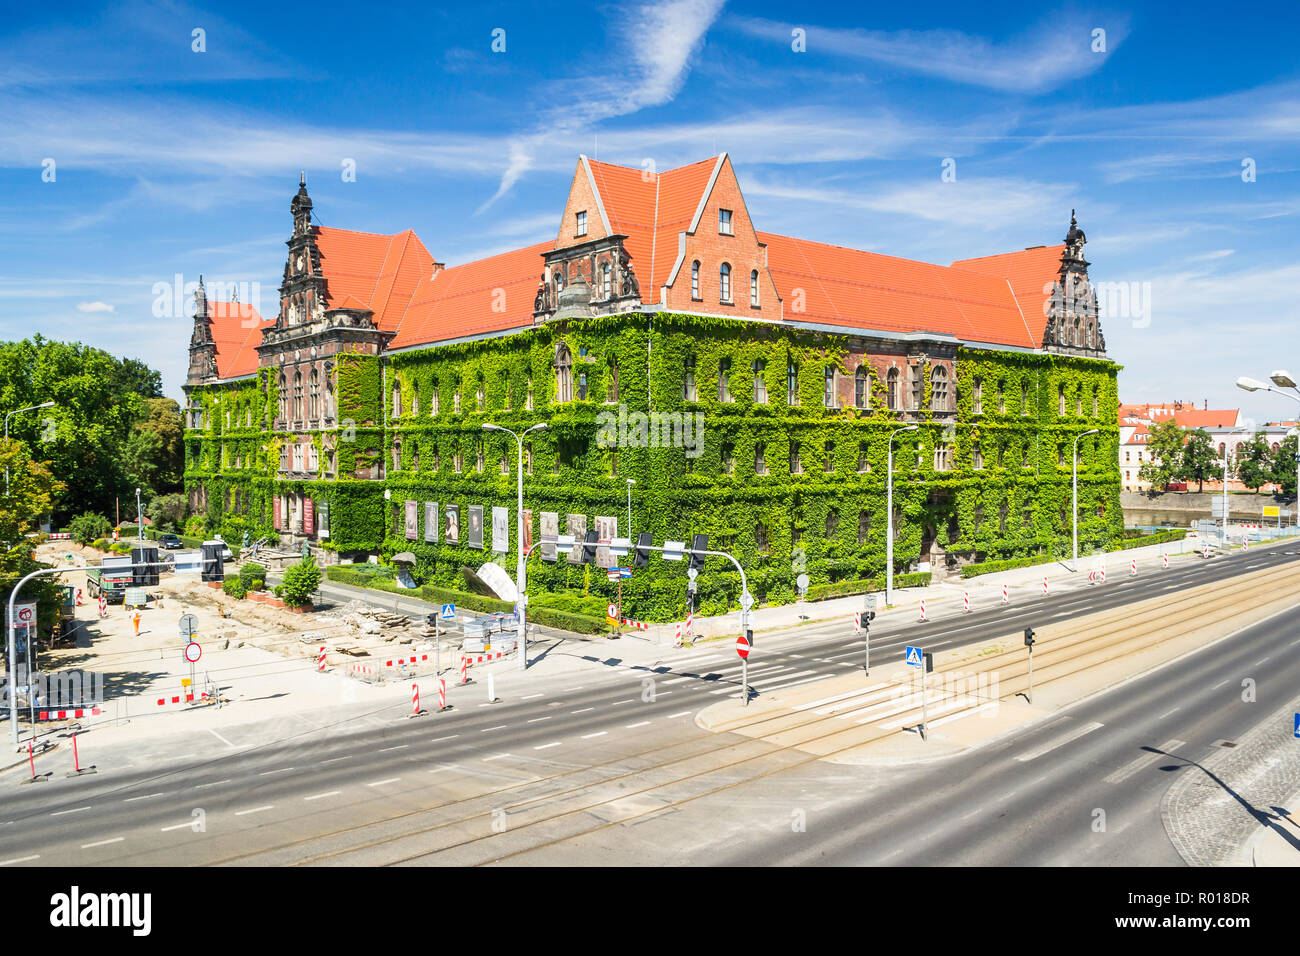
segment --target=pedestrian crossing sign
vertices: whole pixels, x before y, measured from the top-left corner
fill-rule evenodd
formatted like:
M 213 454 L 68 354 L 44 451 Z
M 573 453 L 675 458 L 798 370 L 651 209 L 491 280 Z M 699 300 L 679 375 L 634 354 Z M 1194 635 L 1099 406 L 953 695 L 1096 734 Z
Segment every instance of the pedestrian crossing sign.
M 1300 713 L 1296 713 L 1294 716 L 1294 738 L 1300 738 Z
M 454 604 L 441 604 L 441 620 L 454 620 L 456 615 L 456 608 Z
M 905 661 L 907 665 L 919 667 L 922 666 L 922 652 L 920 648 L 915 646 L 907 646 L 905 653 Z

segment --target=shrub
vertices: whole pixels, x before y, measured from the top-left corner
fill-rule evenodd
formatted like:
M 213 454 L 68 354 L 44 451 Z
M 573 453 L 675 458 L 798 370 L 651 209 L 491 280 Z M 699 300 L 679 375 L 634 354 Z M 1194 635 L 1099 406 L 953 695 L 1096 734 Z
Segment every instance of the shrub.
M 578 633 L 591 634 L 603 633 L 609 630 L 606 618 L 566 612 L 548 607 L 535 607 L 530 604 L 527 616 L 528 620 L 541 625 L 554 627 Z
M 96 539 L 90 543 L 91 547 L 101 550 L 107 550 L 108 544 L 107 540 L 101 537 Z
M 90 512 L 86 512 L 70 520 L 67 529 L 73 540 L 82 545 L 91 544 L 97 540 L 106 538 L 111 528 L 111 524 L 106 517 Z
M 241 567 L 239 573 L 239 580 L 248 591 L 259 591 L 263 589 L 265 582 L 267 570 L 263 565 L 255 562 L 248 562 Z
M 239 577 L 228 577 L 223 580 L 222 588 L 223 592 L 232 597 L 238 599 L 246 597 L 247 589 Z
M 881 575 L 875 578 L 844 581 L 821 585 L 815 585 L 809 588 L 806 597 L 807 601 L 818 601 L 831 598 L 884 591 L 885 587 L 885 576 Z M 894 584 L 895 588 L 903 588 L 929 585 L 932 576 L 927 572 L 895 574 Z
M 209 529 L 206 517 L 203 515 L 192 515 L 185 523 L 184 533 L 188 536 L 201 539 L 206 538 Z
M 315 563 L 311 555 L 286 569 L 281 584 L 275 588 L 275 594 L 289 606 L 302 607 L 311 603 L 312 596 L 318 588 L 321 580 L 321 570 Z

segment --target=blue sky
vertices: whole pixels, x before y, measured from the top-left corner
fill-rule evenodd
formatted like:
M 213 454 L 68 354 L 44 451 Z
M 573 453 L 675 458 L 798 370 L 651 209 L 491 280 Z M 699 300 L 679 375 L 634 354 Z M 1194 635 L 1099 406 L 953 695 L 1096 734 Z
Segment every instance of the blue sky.
M 1107 283 L 1102 322 L 1125 401 L 1188 400 L 1241 408 L 1260 421 L 1292 416 L 1292 403 L 1238 392 L 1233 379 L 1300 365 L 1297 222 L 1300 212 L 1300 16 L 1293 7 L 1254 13 L 1242 6 L 1006 6 L 990 12 L 984 4 L 570 3 L 555 7 L 487 1 L 465 6 L 225 4 L 220 8 L 177 3 L 11 7 L 0 27 L 0 334 L 80 339 L 162 369 L 168 393 L 179 398 L 191 325 L 188 316 L 157 315 L 155 284 L 206 278 L 261 289 L 260 309 L 273 314 L 298 173 L 305 169 L 320 223 L 382 233 L 414 228 L 436 258 L 452 264 L 553 237 L 577 154 L 659 170 L 729 151 L 758 228 L 936 262 L 1059 242 L 1076 207 L 1095 281 Z M 504 53 L 491 50 L 496 29 L 504 30 Z M 793 50 L 795 29 L 803 30 L 805 51 Z

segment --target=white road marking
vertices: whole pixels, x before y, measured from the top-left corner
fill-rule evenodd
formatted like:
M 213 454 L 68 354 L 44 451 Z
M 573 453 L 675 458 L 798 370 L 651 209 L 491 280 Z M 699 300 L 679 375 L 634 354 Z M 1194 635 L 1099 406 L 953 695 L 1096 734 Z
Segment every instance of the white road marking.
M 1039 747 L 1018 755 L 1014 758 L 1021 763 L 1031 761 L 1094 731 L 1102 727 L 1103 723 L 1091 722 L 1074 728 L 1070 732 Z
M 1229 681 L 1225 679 L 1212 687 L 1212 689 L 1217 689 L 1227 684 Z
M 693 711 L 687 710 L 688 711 L 683 711 L 670 715 L 665 719 L 673 719 L 682 716 L 690 715 Z
M 631 725 L 626 725 L 624 729 L 633 729 L 639 727 L 648 725 L 651 721 L 640 721 L 642 722 L 635 723 Z
M 218 786 L 230 782 L 229 778 L 218 781 L 195 785 L 195 789 L 200 789 Z
M 351 755 L 345 755 L 321 761 L 322 764 L 325 764 L 342 760 L 350 759 Z
M 1264 663 L 1270 659 L 1271 655 L 1259 659 L 1251 666 L 1257 666 Z
M 497 726 L 483 729 L 479 732 L 489 732 L 501 729 L 505 729 L 508 725 L 499 725 Z
M 32 860 L 39 859 L 39 854 L 22 857 L 1 861 L 0 862 L 0 866 L 5 866 L 10 864 L 26 862 Z M 81 848 L 86 848 L 90 846 L 96 846 L 104 844 L 89 844 L 84 846 Z M 115 841 L 104 841 L 107 842 L 117 842 Z
M 1160 720 L 1166 717 L 1171 715 L 1181 709 L 1181 705 L 1159 715 L 1160 716 L 1156 719 Z
M 268 810 L 273 808 L 273 805 L 263 805 L 263 806 L 235 812 L 236 816 L 251 814 Z
M 383 780 L 369 783 L 366 786 L 373 787 L 380 786 L 399 781 L 402 778 L 388 778 Z
M 131 802 L 161 796 L 165 794 L 163 792 L 138 796 L 130 798 L 126 798 L 123 802 Z
M 263 776 L 292 771 L 295 768 L 291 767 L 282 768 L 275 770 L 262 772 L 258 774 Z
M 310 796 L 304 797 L 304 801 L 311 801 L 336 795 L 340 793 L 341 791 L 336 790 Z
M 534 747 L 534 750 L 539 750 L 548 749 L 554 747 L 561 746 L 563 743 L 558 741 Z
M 400 749 L 404 749 L 410 745 L 404 744 L 378 750 L 380 753 L 393 751 Z
M 106 845 L 114 844 L 120 842 L 124 842 L 124 836 L 85 844 L 81 846 L 82 849 L 93 848 Z M 34 859 L 37 857 L 30 857 L 24 859 Z M 19 861 L 8 861 L 11 862 L 21 862 Z
M 1103 779 L 1106 783 L 1117 784 L 1122 782 L 1140 771 L 1149 765 L 1162 759 L 1171 751 L 1185 745 L 1185 741 L 1171 739 L 1156 749 L 1165 753 L 1145 753 L 1117 770 Z
M 581 739 L 590 739 L 596 737 L 602 736 L 607 734 L 607 730 L 598 732 L 586 735 L 583 735 Z
M 595 709 L 594 707 L 588 707 L 580 709 L 569 712 L 572 714 L 579 714 L 591 711 Z
M 434 743 L 447 741 L 448 740 L 453 739 L 459 736 L 458 734 L 454 734 L 442 737 L 434 739 L 430 741 Z
M 543 721 L 551 719 L 551 716 L 542 716 L 544 717 L 533 718 L 528 720 L 527 722 L 530 723 Z
M 795 706 L 793 710 L 800 711 L 831 703 L 888 686 L 886 683 L 881 683 L 870 686 L 864 690 L 854 690 Z
M 161 828 L 159 832 L 167 832 L 184 828 L 188 828 L 192 829 L 194 824 L 193 820 L 185 823 Z
M 525 695 L 520 698 L 520 700 L 526 700 L 538 698 L 544 696 L 544 693 L 533 693 L 535 694 Z
M 501 753 L 487 758 L 483 758 L 483 761 L 486 762 L 511 757 L 512 755 L 508 753 Z
M 223 736 L 214 730 L 208 727 L 210 733 L 211 733 L 216 737 L 224 743 L 233 748 L 236 746 Z
M 79 812 L 91 809 L 91 805 L 82 807 L 52 812 L 51 811 L 51 816 L 61 815 Z
M 613 706 L 630 702 L 634 702 L 634 699 L 626 699 L 622 700 L 613 702 L 608 706 Z

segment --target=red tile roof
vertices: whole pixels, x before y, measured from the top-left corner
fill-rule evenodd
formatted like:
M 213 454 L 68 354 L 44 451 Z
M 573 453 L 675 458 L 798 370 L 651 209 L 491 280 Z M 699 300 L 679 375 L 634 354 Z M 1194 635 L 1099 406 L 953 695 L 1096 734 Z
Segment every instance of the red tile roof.
M 533 307 L 541 269 L 542 255 L 553 247 L 554 240 L 438 271 L 436 275 L 422 279 L 412 294 L 410 305 L 389 348 L 400 348 L 461 337 L 529 326 L 533 325 Z
M 1041 345 L 1042 322 L 1036 333 L 1006 279 L 993 275 L 761 232 L 758 239 L 768 245 L 769 267 L 784 302 L 786 320 L 903 332 L 918 331 L 948 333 L 964 340 L 1035 348 Z M 795 289 L 801 289 L 805 309 L 797 312 Z
M 1008 281 L 1023 312 L 1036 345 L 1041 345 L 1047 323 L 1047 305 L 1052 288 L 1059 276 L 1064 244 L 1028 248 L 1017 252 L 954 261 L 951 265 L 955 269 L 1002 277 Z
M 252 305 L 240 303 L 208 300 L 208 314 L 211 321 L 211 330 L 216 349 L 217 375 L 224 379 L 254 374 L 258 368 L 259 362 L 256 347 L 261 344 L 262 330 L 273 324 L 273 320 L 264 320 Z
M 1171 403 L 1153 403 L 1121 405 L 1119 409 L 1119 420 L 1132 419 L 1148 423 L 1173 419 L 1182 427 L 1187 428 L 1231 427 L 1237 424 L 1239 417 L 1239 409 L 1211 409 L 1197 408 L 1189 402 L 1173 402 Z
M 394 235 L 385 235 L 319 226 L 313 228 L 320 255 L 322 273 L 326 280 L 327 308 L 368 308 L 373 311 L 376 324 L 384 331 L 396 332 L 418 283 L 432 273 L 434 260 L 417 236 L 409 229 Z

